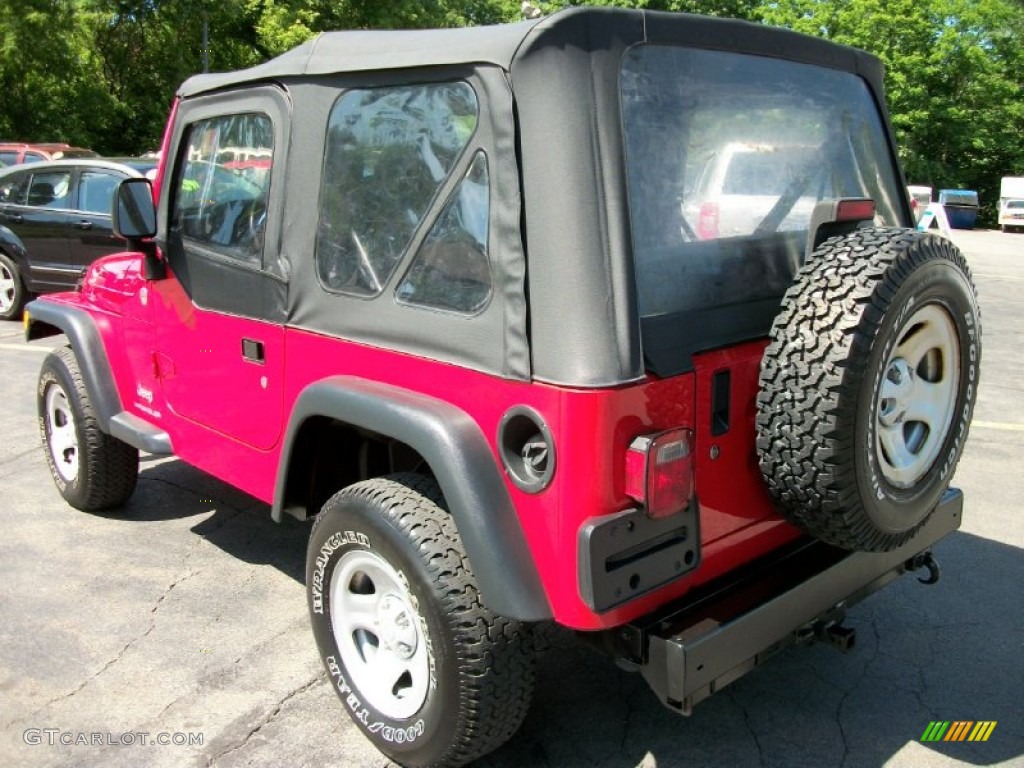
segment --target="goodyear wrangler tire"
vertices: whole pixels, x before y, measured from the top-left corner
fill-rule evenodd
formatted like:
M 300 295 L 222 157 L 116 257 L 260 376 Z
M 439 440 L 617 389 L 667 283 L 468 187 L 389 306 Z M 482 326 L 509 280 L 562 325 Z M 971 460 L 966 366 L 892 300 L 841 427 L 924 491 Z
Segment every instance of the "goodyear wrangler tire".
M 785 297 L 762 362 L 757 419 L 757 447 L 762 473 L 784 516 L 817 538 L 850 550 L 887 551 L 902 545 L 923 525 L 948 486 L 964 446 L 977 394 L 981 345 L 980 317 L 976 293 L 965 258 L 952 242 L 934 235 L 899 229 L 860 229 L 848 235 L 827 240 L 812 256 Z
M 75 356 L 70 347 L 63 347 L 48 354 L 41 368 L 37 389 L 39 424 L 49 470 L 60 495 L 74 508 L 88 512 L 98 512 L 122 506 L 133 493 L 137 483 L 139 467 L 139 453 L 137 449 L 102 431 L 97 420 Z
M 528 642 L 529 626 L 493 615 L 483 604 L 461 542 L 435 480 L 411 473 L 359 482 L 337 493 L 325 504 L 314 525 L 307 554 L 307 592 L 313 632 L 330 680 L 352 720 L 379 750 L 403 766 L 456 766 L 465 764 L 500 746 L 518 729 L 528 709 L 533 686 L 533 658 Z

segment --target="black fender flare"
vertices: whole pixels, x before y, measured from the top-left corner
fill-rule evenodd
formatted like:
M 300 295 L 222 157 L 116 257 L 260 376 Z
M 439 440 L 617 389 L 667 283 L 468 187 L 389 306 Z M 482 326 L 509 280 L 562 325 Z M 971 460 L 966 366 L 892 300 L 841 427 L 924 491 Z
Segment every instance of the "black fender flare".
M 29 302 L 25 309 L 28 314 L 28 323 L 26 329 L 26 340 L 30 341 L 59 333 L 66 335 L 74 352 L 100 428 L 109 434 L 111 419 L 123 410 L 101 336 L 92 316 L 83 309 L 40 299 Z
M 486 604 L 501 616 L 527 621 L 550 619 L 553 614 L 517 514 L 492 453 L 478 424 L 464 411 L 446 402 L 401 388 L 356 377 L 339 375 L 312 383 L 301 391 L 290 416 L 277 474 L 272 515 L 277 522 L 282 518 L 285 489 L 294 441 L 304 422 L 311 417 L 327 417 L 398 440 L 416 450 L 428 463 L 441 488 L 458 529 Z
M 74 353 L 100 429 L 128 444 L 156 455 L 173 455 L 173 449 L 169 434 L 123 409 L 101 335 L 92 316 L 84 309 L 37 298 L 25 307 L 28 319 L 25 335 L 27 341 L 63 333 L 68 339 Z

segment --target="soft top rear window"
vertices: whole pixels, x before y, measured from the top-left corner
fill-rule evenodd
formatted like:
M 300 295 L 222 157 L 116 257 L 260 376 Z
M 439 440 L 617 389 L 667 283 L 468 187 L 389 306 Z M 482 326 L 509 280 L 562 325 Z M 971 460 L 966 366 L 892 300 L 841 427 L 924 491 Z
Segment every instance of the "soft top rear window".
M 898 225 L 902 191 L 879 109 L 865 82 L 855 74 L 802 63 L 729 52 L 644 44 L 631 49 L 624 58 L 620 80 L 634 257 L 644 351 L 648 369 L 661 376 L 688 369 L 692 353 L 766 335 L 780 302 L 802 260 L 811 213 L 818 199 L 867 196 L 875 200 L 877 225 Z

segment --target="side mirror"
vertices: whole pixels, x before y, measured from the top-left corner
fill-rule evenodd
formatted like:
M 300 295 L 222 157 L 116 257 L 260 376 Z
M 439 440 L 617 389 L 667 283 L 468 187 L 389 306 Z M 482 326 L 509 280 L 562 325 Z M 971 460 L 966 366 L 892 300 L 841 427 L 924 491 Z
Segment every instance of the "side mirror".
M 113 205 L 112 216 L 112 226 L 115 234 L 129 241 L 152 238 L 156 233 L 156 211 L 154 206 L 150 181 L 144 178 L 130 178 L 124 180 L 118 185 Z
M 153 202 L 151 182 L 144 178 L 128 178 L 118 184 L 112 207 L 112 229 L 116 235 L 127 240 L 130 249 L 141 250 L 144 254 L 144 277 L 148 280 L 160 280 L 166 278 L 166 264 L 159 258 L 155 244 L 140 242 L 152 238 L 156 233 L 156 210 Z

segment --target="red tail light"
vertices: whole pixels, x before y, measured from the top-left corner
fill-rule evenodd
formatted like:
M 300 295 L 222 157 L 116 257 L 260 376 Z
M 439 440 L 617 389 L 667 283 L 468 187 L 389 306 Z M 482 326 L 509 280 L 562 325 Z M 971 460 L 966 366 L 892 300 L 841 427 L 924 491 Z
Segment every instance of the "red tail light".
M 873 219 L 875 215 L 875 205 L 872 199 L 865 198 L 865 199 L 840 199 L 836 208 L 835 221 L 839 222 L 850 221 L 865 221 Z
M 630 446 L 626 458 L 626 494 L 645 506 L 645 513 L 652 518 L 666 517 L 686 508 L 692 496 L 694 487 L 692 449 L 693 434 L 690 430 L 676 429 L 656 434 L 637 437 Z
M 718 237 L 719 233 L 719 204 L 716 202 L 705 202 L 700 207 L 697 225 L 697 234 L 702 239 L 714 239 Z

